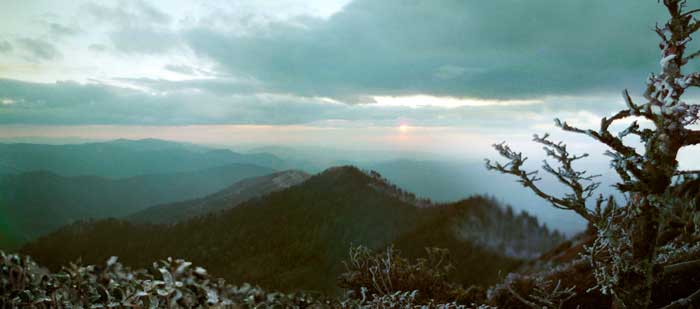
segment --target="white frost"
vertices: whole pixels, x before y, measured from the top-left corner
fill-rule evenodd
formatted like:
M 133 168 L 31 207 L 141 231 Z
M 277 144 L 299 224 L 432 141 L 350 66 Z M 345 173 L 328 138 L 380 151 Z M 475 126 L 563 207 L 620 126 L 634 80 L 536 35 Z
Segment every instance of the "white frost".
M 676 58 L 676 54 L 672 54 L 668 56 L 667 56 L 662 59 L 661 58 L 660 65 L 663 67 L 667 67 L 665 66 L 669 63 L 668 62 Z

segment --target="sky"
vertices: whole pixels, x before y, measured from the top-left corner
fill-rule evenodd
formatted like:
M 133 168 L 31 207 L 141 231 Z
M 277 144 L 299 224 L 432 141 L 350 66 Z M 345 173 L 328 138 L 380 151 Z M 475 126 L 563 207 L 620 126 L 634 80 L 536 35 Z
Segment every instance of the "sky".
M 665 19 L 663 6 L 652 0 L 573 0 L 569 1 L 529 0 L 467 1 L 461 0 L 293 0 L 239 1 L 129 0 L 99 1 L 5 0 L 0 3 L 0 138 L 43 137 L 95 139 L 155 137 L 225 145 L 250 144 L 277 144 L 426 152 L 475 159 L 491 156 L 490 144 L 504 140 L 525 146 L 533 133 L 556 132 L 552 121 L 555 116 L 582 127 L 595 127 L 599 118 L 624 106 L 620 93 L 625 88 L 638 98 L 648 74 L 659 70 L 659 51 L 652 25 Z M 583 151 L 594 149 L 594 142 L 564 134 L 555 136 L 581 146 Z
M 659 51 L 652 25 L 664 19 L 664 10 L 656 0 L 573 0 L 569 1 L 529 0 L 467 1 L 461 0 L 356 0 L 168 1 L 140 0 L 91 1 L 4 1 L 0 5 L 0 138 L 35 137 L 68 137 L 95 139 L 154 137 L 227 145 L 246 144 L 281 144 L 428 152 L 475 159 L 493 155 L 489 145 L 502 140 L 526 145 L 532 133 L 556 131 L 551 120 L 557 116 L 581 127 L 595 127 L 599 118 L 624 106 L 620 91 L 627 88 L 638 97 L 648 74 L 659 70 Z M 556 135 L 588 150 L 595 144 L 579 137 Z
M 647 73 L 658 70 L 658 52 L 652 26 L 664 15 L 656 1 L 623 0 L 522 1 L 514 0 L 486 1 L 323 0 L 237 1 L 150 1 L 140 0 L 63 2 L 35 0 L 31 1 L 3 1 L 0 22 L 0 125 L 258 125 L 328 127 L 408 126 L 465 128 L 497 131 L 531 129 L 550 123 L 552 114 L 584 122 L 621 106 L 621 89 L 639 90 Z

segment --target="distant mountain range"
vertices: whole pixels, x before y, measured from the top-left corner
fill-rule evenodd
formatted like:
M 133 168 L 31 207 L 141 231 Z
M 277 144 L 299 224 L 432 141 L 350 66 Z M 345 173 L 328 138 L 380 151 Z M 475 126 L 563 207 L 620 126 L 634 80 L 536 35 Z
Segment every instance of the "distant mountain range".
M 401 155 L 397 153 L 352 152 L 316 147 L 289 147 L 273 146 L 250 148 L 242 153 L 190 144 L 153 139 L 133 140 L 120 139 L 112 141 L 62 145 L 45 145 L 21 143 L 0 144 L 0 175 L 45 170 L 64 176 L 76 176 L 89 175 L 113 178 L 121 178 L 142 175 L 194 171 L 234 163 L 251 164 L 279 170 L 298 169 L 313 174 L 332 166 L 349 164 L 377 171 L 399 186 L 419 196 L 442 202 L 454 201 L 476 194 L 485 194 L 497 197 L 501 201 L 512 205 L 519 210 L 527 210 L 551 226 L 570 235 L 580 232 L 585 228 L 585 222 L 574 214 L 546 207 L 540 199 L 519 184 L 511 177 L 486 170 L 482 161 L 462 161 L 442 159 L 395 159 L 381 161 Z M 584 166 L 594 174 L 603 174 L 602 194 L 615 194 L 609 185 L 616 181 L 614 173 L 609 173 L 595 166 Z M 550 181 L 545 177 L 543 187 L 549 192 L 563 194 L 562 187 L 554 181 Z M 429 154 L 419 154 L 411 157 L 429 158 Z
M 138 223 L 144 223 L 165 224 L 176 223 L 184 220 L 214 212 L 232 208 L 248 200 L 304 182 L 311 176 L 304 172 L 296 170 L 290 170 L 257 177 L 249 178 L 239 181 L 223 190 L 205 197 L 172 203 L 153 206 L 128 216 L 127 220 Z
M 231 164 L 251 164 L 276 169 L 282 167 L 284 162 L 275 156 L 267 153 L 251 153 L 243 154 L 224 149 L 215 149 L 193 145 L 154 139 L 132 140 L 121 139 L 106 142 L 58 145 L 31 144 L 25 143 L 0 144 L 0 174 L 13 174 L 36 171 L 50 171 L 62 176 L 83 176 L 88 175 L 112 178 L 121 178 L 142 175 L 194 171 Z
M 229 194 L 230 200 L 225 202 L 218 196 L 203 198 L 207 195 L 223 189 L 244 178 L 266 175 L 282 168 L 303 168 L 307 173 L 340 161 L 331 159 L 345 155 L 361 160 L 361 154 L 346 153 L 320 148 L 301 151 L 283 147 L 264 147 L 241 153 L 195 145 L 154 139 L 134 140 L 121 140 L 63 145 L 46 145 L 22 143 L 0 144 L 0 212 L 0 248 L 7 248 L 79 219 L 118 217 L 145 210 L 139 214 L 128 219 L 137 222 L 168 223 L 206 213 L 211 209 L 226 208 L 277 189 L 252 181 L 240 184 L 246 187 L 235 197 Z M 488 194 L 520 210 L 527 209 L 552 227 L 570 234 L 580 231 L 585 225 L 575 216 L 543 206 L 542 201 L 525 190 L 511 178 L 486 171 L 482 163 L 407 160 L 397 159 L 392 161 L 352 163 L 367 169 L 376 170 L 398 186 L 418 195 L 410 198 L 418 200 L 423 197 L 439 202 L 455 201 L 476 194 Z M 255 169 L 238 174 L 237 169 L 244 166 Z M 159 210 L 167 205 L 170 210 L 166 215 Z M 556 185 L 545 183 L 545 188 L 559 189 Z M 313 158 L 314 151 L 320 152 L 318 162 Z
M 80 219 L 95 218 L 120 217 L 156 204 L 167 203 L 204 196 L 220 190 L 241 179 L 273 173 L 274 169 L 246 164 L 228 164 L 202 170 L 164 174 L 145 175 L 119 179 L 112 179 L 96 176 L 78 176 L 68 177 L 60 176 L 52 172 L 42 171 L 0 176 L 0 234 L 0 248 L 11 247 L 51 231 L 56 228 Z
M 586 222 L 573 212 L 551 208 L 540 198 L 516 181 L 514 177 L 487 170 L 483 162 L 436 161 L 399 159 L 383 162 L 358 164 L 360 167 L 377 171 L 391 181 L 420 197 L 425 197 L 440 202 L 452 202 L 473 195 L 485 195 L 492 196 L 503 203 L 511 205 L 517 210 L 526 210 L 531 214 L 536 216 L 550 227 L 570 235 L 574 235 L 586 229 Z M 618 181 L 616 173 L 605 172 L 606 166 L 592 166 L 582 162 L 576 167 L 588 170 L 592 174 L 602 174 L 596 181 L 601 181 L 600 193 L 605 195 L 614 194 L 621 202 L 625 199 L 610 186 Z M 543 180 L 538 184 L 547 192 L 562 196 L 567 193 L 566 188 L 555 179 L 544 174 Z M 537 169 L 536 161 L 528 168 Z
M 21 250 L 52 269 L 79 258 L 85 263 L 100 263 L 115 254 L 127 265 L 142 266 L 155 260 L 171 256 L 185 258 L 234 283 L 252 282 L 266 287 L 285 290 L 306 289 L 329 291 L 334 289 L 336 277 L 342 270 L 342 261 L 351 245 L 364 245 L 377 249 L 393 243 L 408 257 L 423 256 L 425 246 L 449 248 L 457 271 L 454 280 L 466 284 L 491 284 L 520 264 L 521 258 L 530 257 L 559 243 L 563 238 L 541 226 L 535 218 L 526 214 L 516 214 L 491 199 L 475 197 L 455 203 L 432 205 L 389 183 L 377 173 L 366 173 L 354 167 L 338 167 L 329 169 L 298 184 L 246 201 L 232 208 L 238 193 L 249 189 L 244 182 L 200 200 L 160 207 L 168 212 L 175 209 L 175 218 L 199 205 L 218 211 L 171 225 L 154 225 L 114 219 L 74 223 L 28 244 Z M 254 182 L 270 184 L 263 177 Z M 226 202 L 226 196 L 234 198 L 233 202 Z

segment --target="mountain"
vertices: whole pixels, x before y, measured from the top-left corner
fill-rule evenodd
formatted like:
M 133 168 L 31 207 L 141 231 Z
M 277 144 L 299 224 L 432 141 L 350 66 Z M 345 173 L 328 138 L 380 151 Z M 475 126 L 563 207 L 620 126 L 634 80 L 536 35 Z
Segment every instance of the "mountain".
M 418 196 L 428 198 L 440 202 L 451 202 L 474 194 L 495 196 L 504 203 L 512 205 L 518 210 L 526 210 L 550 226 L 569 235 L 575 235 L 586 228 L 586 222 L 573 212 L 552 208 L 528 189 L 523 187 L 514 177 L 487 170 L 483 162 L 465 161 L 441 161 L 400 159 L 382 162 L 360 164 L 363 168 L 375 170 L 385 176 L 388 180 L 409 191 L 413 192 Z M 612 194 L 617 196 L 621 200 L 625 200 L 610 185 L 617 181 L 617 176 L 608 170 L 606 165 L 594 166 L 589 162 L 582 162 L 576 167 L 586 169 L 592 174 L 604 175 L 596 180 L 603 182 L 599 192 L 605 195 Z M 561 196 L 567 193 L 566 188 L 548 175 L 543 174 L 543 179 L 539 184 L 545 191 Z M 531 167 L 536 168 L 537 164 Z
M 289 170 L 263 176 L 250 178 L 242 180 L 218 192 L 208 196 L 195 199 L 172 203 L 153 206 L 128 216 L 128 220 L 139 223 L 150 223 L 161 224 L 174 223 L 205 214 L 234 207 L 250 199 L 264 195 L 268 193 L 284 189 L 307 180 L 311 176 L 304 172 L 296 170 Z
M 260 153 L 241 154 L 225 149 L 215 149 L 194 145 L 154 139 L 130 140 L 120 139 L 107 142 L 77 144 L 51 145 L 20 143 L 0 144 L 0 174 L 17 173 L 46 170 L 64 176 L 73 176 L 92 175 L 113 178 L 121 178 L 142 175 L 193 171 L 235 163 L 242 164 L 251 164 L 275 169 L 284 165 L 282 160 L 270 154 Z
M 560 235 L 542 228 L 535 219 L 525 214 L 517 215 L 490 199 L 476 197 L 455 203 L 440 205 L 430 205 L 389 183 L 377 173 L 368 174 L 354 167 L 336 167 L 313 176 L 303 183 L 250 200 L 232 208 L 172 225 L 139 224 L 115 219 L 74 223 L 27 245 L 21 250 L 52 269 L 79 258 L 88 263 L 99 263 L 115 254 L 127 265 L 138 267 L 169 256 L 185 258 L 208 269 L 211 274 L 222 277 L 233 283 L 251 282 L 269 288 L 285 290 L 307 289 L 334 292 L 335 280 L 342 271 L 348 248 L 354 244 L 379 249 L 393 243 L 410 257 L 423 256 L 424 247 L 444 247 L 453 250 L 452 260 L 460 271 L 455 280 L 464 284 L 491 284 L 520 264 L 521 259 L 506 253 L 519 253 L 519 244 L 527 244 L 535 248 L 550 248 L 562 240 Z
M 29 240 L 79 219 L 115 217 L 123 216 L 143 209 L 148 206 L 204 196 L 217 191 L 241 179 L 268 174 L 275 171 L 268 168 L 244 164 L 231 164 L 203 170 L 166 174 L 148 175 L 119 179 L 111 179 L 94 176 L 63 177 L 51 172 L 42 171 L 0 176 L 0 230 L 0 247 L 6 247 Z

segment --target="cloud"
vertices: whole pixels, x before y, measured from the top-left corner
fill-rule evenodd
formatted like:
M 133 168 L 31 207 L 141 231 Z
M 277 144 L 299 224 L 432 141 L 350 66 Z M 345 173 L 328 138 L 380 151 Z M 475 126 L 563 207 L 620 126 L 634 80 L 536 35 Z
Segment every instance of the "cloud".
M 622 102 L 618 94 L 621 89 L 641 87 L 648 72 L 658 70 L 657 39 L 651 29 L 655 21 L 663 20 L 663 7 L 653 1 L 621 0 L 521 1 L 517 0 L 483 1 L 355 0 L 334 14 L 315 17 L 301 14 L 269 19 L 262 25 L 223 9 L 213 13 L 242 20 L 230 20 L 230 26 L 247 25 L 243 31 L 208 24 L 206 15 L 184 22 L 185 16 L 169 15 L 144 1 L 126 0 L 115 5 L 89 4 L 82 7 L 90 18 L 79 23 L 83 42 L 91 52 L 99 52 L 105 66 L 87 73 L 83 81 L 95 78 L 131 89 L 99 84 L 56 83 L 44 84 L 5 80 L 0 83 L 0 96 L 15 103 L 2 105 L 1 123 L 110 123 L 135 124 L 257 123 L 271 124 L 348 122 L 392 124 L 402 120 L 412 124 L 524 128 L 536 123 L 550 123 L 553 112 L 565 117 L 582 111 L 598 115 L 619 107 Z M 34 62 L 62 57 L 52 41 L 23 39 L 11 42 Z M 401 97 L 392 104 L 386 104 L 386 97 Z M 121 66 L 135 66 L 134 70 L 122 70 Z M 538 102 L 534 104 L 517 104 L 513 102 Z M 91 18 L 95 27 L 87 28 Z M 56 31 L 70 31 L 57 26 Z
M 73 82 L 60 82 L 49 84 L 24 82 L 15 80 L 0 80 L 0 97 L 14 104 L 0 105 L 0 124 L 150 124 L 154 125 L 221 124 L 282 124 L 305 123 L 316 121 L 338 112 L 337 108 L 343 108 L 343 104 L 329 104 L 316 99 L 271 94 L 217 95 L 212 93 L 183 90 L 162 94 L 153 94 L 141 91 L 99 84 L 81 84 Z
M 85 4 L 82 9 L 98 24 L 106 25 L 109 29 L 106 33 L 115 50 L 127 53 L 157 54 L 166 52 L 177 46 L 179 40 L 178 35 L 169 29 L 172 20 L 171 16 L 145 1 L 139 0 L 120 1 L 118 5 L 110 6 L 94 3 Z
M 49 84 L 0 79 L 0 99 L 13 103 L 0 105 L 0 124 L 68 124 L 190 125 L 195 124 L 268 124 L 272 125 L 342 123 L 391 126 L 406 123 L 410 125 L 471 127 L 483 130 L 500 131 L 529 128 L 538 123 L 551 123 L 551 112 L 555 106 L 562 117 L 577 116 L 588 106 L 599 106 L 606 98 L 575 99 L 557 98 L 529 104 L 475 104 L 471 106 L 413 105 L 391 105 L 373 104 L 349 105 L 322 98 L 269 93 L 247 88 L 245 83 L 231 79 L 227 85 L 218 80 L 165 81 L 161 80 L 122 80 L 128 83 L 144 86 L 144 91 L 101 84 L 83 84 L 72 82 L 59 82 Z M 240 91 L 230 91 L 237 86 Z
M 4 40 L 0 40 L 0 54 L 5 54 L 10 53 L 13 49 L 13 47 L 10 42 Z
M 41 61 L 52 60 L 57 59 L 62 57 L 62 55 L 58 49 L 51 43 L 41 39 L 22 38 L 15 41 L 29 53 L 27 59 L 31 61 Z
M 65 25 L 55 22 L 49 22 L 47 25 L 49 29 L 49 32 L 52 37 L 58 37 L 73 36 L 78 34 L 82 31 L 79 28 Z
M 116 6 L 109 6 L 91 2 L 84 5 L 83 10 L 89 14 L 94 20 L 100 23 L 109 23 L 127 27 L 132 26 L 155 25 L 166 25 L 170 23 L 172 18 L 167 14 L 161 11 L 155 7 L 142 0 L 130 0 L 128 1 L 120 1 Z
M 650 28 L 663 17 L 662 6 L 653 1 L 645 2 L 634 0 L 613 1 L 593 0 L 554 1 L 544 0 L 522 1 L 449 1 L 356 0 L 328 19 L 306 17 L 271 24 L 253 33 L 242 34 L 202 28 L 188 30 L 183 34 L 189 46 L 201 56 L 212 59 L 230 73 L 251 76 L 265 83 L 269 91 L 343 99 L 381 95 L 422 94 L 492 98 L 515 98 L 614 91 L 641 84 L 647 73 L 658 69 L 656 39 Z
M 107 51 L 109 49 L 106 45 L 102 44 L 90 44 L 88 47 L 89 50 L 93 52 L 99 53 Z
M 144 1 L 134 1 L 134 6 L 138 12 L 139 16 L 146 18 L 154 23 L 161 24 L 166 24 L 170 23 L 172 18 L 170 16 Z
M 164 68 L 169 71 L 177 73 L 184 75 L 196 75 L 198 71 L 194 68 L 186 65 L 175 65 L 169 64 L 171 65 L 166 65 Z
M 188 91 L 218 95 L 235 95 L 259 93 L 265 91 L 253 80 L 248 80 L 220 77 L 215 78 L 205 78 L 181 80 L 172 80 L 145 78 L 115 78 L 113 80 L 153 92 L 164 93 Z M 197 69 L 188 67 L 194 71 L 200 72 Z
M 111 32 L 109 36 L 112 43 L 117 50 L 127 53 L 158 54 L 164 53 L 174 48 L 178 45 L 178 36 L 170 31 L 166 30 L 147 28 L 124 28 Z

